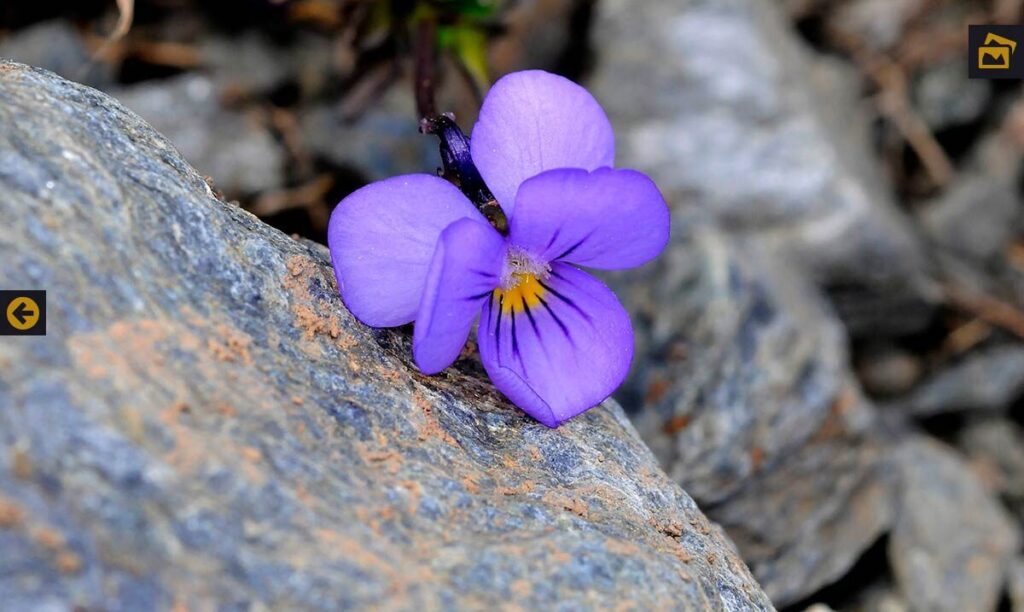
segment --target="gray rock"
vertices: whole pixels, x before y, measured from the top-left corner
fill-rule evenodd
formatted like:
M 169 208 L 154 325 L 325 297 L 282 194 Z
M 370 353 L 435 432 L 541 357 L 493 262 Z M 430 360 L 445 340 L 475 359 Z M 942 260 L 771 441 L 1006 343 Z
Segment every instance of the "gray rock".
M 760 240 L 811 269 L 825 284 L 865 284 L 876 296 L 916 290 L 924 269 L 922 249 L 905 218 L 899 214 L 867 144 L 867 124 L 857 112 L 855 92 L 837 85 L 834 70 L 818 70 L 782 18 L 775 3 L 746 0 L 688 0 L 681 2 L 652 2 L 645 0 L 610 0 L 600 4 L 595 36 L 609 52 L 601 54 L 591 85 L 617 129 L 619 150 L 618 164 L 648 170 L 671 201 L 708 211 L 730 232 L 745 241 Z M 886 312 L 874 317 L 884 322 Z
M 849 35 L 854 35 L 874 50 L 881 51 L 889 49 L 899 42 L 909 21 L 918 13 L 924 4 L 924 0 L 852 0 L 841 5 L 835 10 L 828 13 L 829 26 Z
M 368 180 L 377 180 L 401 174 L 431 172 L 440 165 L 436 138 L 426 136 L 416 137 L 417 125 L 415 104 L 409 87 L 397 85 L 389 87 L 357 120 L 345 116 L 341 108 L 335 105 L 316 106 L 301 113 L 299 120 L 305 144 L 310 150 L 336 164 L 351 168 L 365 175 Z
M 965 176 L 937 199 L 929 203 L 921 214 L 922 226 L 934 242 L 954 255 L 983 264 L 1002 257 L 1007 246 L 1017 235 L 1017 221 L 1021 218 L 1022 203 L 1017 187 L 1012 180 L 1001 181 L 980 173 L 972 173 Z
M 1019 529 L 958 455 L 940 444 L 921 438 L 910 438 L 895 453 L 900 479 L 900 498 L 898 516 L 889 541 L 889 556 L 899 589 L 914 611 L 995 611 L 1008 570 L 1020 543 Z
M 846 612 L 908 612 L 912 609 L 903 598 L 887 580 L 869 587 L 857 595 L 853 603 L 843 608 Z
M 177 603 L 204 608 L 489 608 L 503 605 L 542 609 L 630 606 L 646 609 L 770 610 L 771 606 L 724 535 L 660 469 L 614 401 L 552 431 L 539 425 L 499 397 L 470 356 L 439 377 L 421 377 L 410 362 L 408 333 L 369 329 L 357 323 L 341 305 L 325 248 L 287 238 L 238 208 L 223 204 L 162 136 L 116 102 L 97 92 L 21 65 L 0 63 L 0 158 L 2 286 L 48 289 L 48 336 L 0 342 L 0 598 L 10 607 L 166 609 Z
M 860 352 L 857 362 L 857 371 L 858 377 L 867 392 L 876 396 L 882 395 L 891 396 L 906 393 L 919 381 L 924 368 L 919 356 L 891 345 L 885 344 L 870 347 Z
M 1020 519 L 1024 520 L 1024 431 L 1013 422 L 1005 419 L 992 419 L 969 424 L 959 435 L 959 445 L 970 459 L 972 466 L 982 477 L 992 490 L 998 491 L 1003 498 Z
M 1013 612 L 1024 612 L 1024 557 L 1018 557 L 1011 566 L 1008 578 L 1008 590 Z
M 231 198 L 283 187 L 285 154 L 268 129 L 255 118 L 236 111 L 230 111 L 221 105 L 214 82 L 205 76 L 191 74 L 160 81 L 148 82 L 110 92 L 114 97 L 141 116 L 167 137 L 178 151 L 203 174 L 212 178 L 215 186 Z
M 906 397 L 892 402 L 886 409 L 900 411 L 920 417 L 960 411 L 999 412 L 1006 410 L 1024 391 L 1024 347 L 1016 345 L 1005 345 L 984 349 L 968 355 L 964 360 L 948 368 L 937 372 L 928 378 Z
M 986 111 L 991 100 L 992 87 L 989 80 L 969 79 L 963 65 L 964 61 L 962 55 L 958 54 L 950 60 L 926 67 L 920 78 L 914 85 L 913 92 L 915 107 L 926 122 L 936 131 L 952 126 L 965 124 L 975 121 Z
M 843 574 L 890 523 L 891 511 L 880 446 L 872 430 L 873 412 L 850 381 L 843 330 L 815 290 L 805 279 L 764 249 L 743 246 L 678 208 L 674 213 L 673 238 L 665 253 L 640 271 L 608 278 L 634 316 L 637 343 L 635 369 L 619 396 L 642 434 L 668 471 L 728 531 L 775 604 L 785 605 L 803 598 Z
M 78 81 L 97 88 L 107 88 L 113 85 L 114 79 L 112 65 L 101 61 L 94 61 L 79 34 L 68 21 L 62 19 L 42 22 L 15 32 L 5 39 L 0 35 L 0 58 L 19 62 L 47 69 L 67 78 Z

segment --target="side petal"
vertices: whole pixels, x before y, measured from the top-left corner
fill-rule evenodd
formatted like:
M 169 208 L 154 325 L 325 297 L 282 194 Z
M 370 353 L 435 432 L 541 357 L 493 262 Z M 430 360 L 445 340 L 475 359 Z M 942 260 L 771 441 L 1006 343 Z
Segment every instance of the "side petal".
M 604 168 L 592 172 L 576 169 L 558 169 L 545 172 L 524 182 L 517 195 L 515 216 L 510 221 L 510 242 L 533 253 L 545 261 L 565 261 L 584 266 L 603 269 L 621 269 L 640 265 L 652 259 L 662 251 L 669 239 L 670 214 L 665 200 L 652 180 L 638 171 Z
M 543 171 L 555 168 L 570 167 L 589 170 L 612 165 L 614 161 L 614 135 L 608 118 L 596 100 L 582 87 L 563 77 L 537 70 L 512 73 L 502 78 L 493 85 L 482 104 L 478 120 L 471 134 L 471 155 L 480 173 L 507 215 L 512 216 L 517 190 L 523 181 Z
M 427 274 L 423 295 L 414 327 L 413 346 L 414 358 L 419 368 L 426 374 L 436 374 L 453 363 L 465 343 L 473 323 L 483 304 L 498 285 L 505 248 L 505 240 L 490 225 L 470 219 L 463 219 L 453 223 L 442 232 Z
M 341 297 L 354 316 L 365 324 L 376 327 L 390 327 L 412 322 L 419 306 L 428 269 L 438 238 L 445 227 L 462 218 L 470 218 L 485 222 L 484 218 L 456 187 L 439 177 L 423 174 L 414 174 L 387 179 L 367 185 L 344 198 L 332 213 L 328 230 L 328 243 Z
M 633 335 L 628 315 L 613 293 L 598 279 L 567 264 L 555 263 L 548 279 L 536 283 L 535 289 L 498 292 L 485 304 L 478 329 L 478 343 L 483 365 L 498 389 L 514 403 L 543 424 L 554 427 L 603 401 L 619 386 L 627 374 L 633 353 Z

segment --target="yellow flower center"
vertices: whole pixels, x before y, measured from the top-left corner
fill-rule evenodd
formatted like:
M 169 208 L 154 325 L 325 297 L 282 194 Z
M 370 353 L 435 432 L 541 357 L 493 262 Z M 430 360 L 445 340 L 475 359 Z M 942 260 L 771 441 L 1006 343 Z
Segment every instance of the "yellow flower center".
M 526 309 L 532 310 L 541 303 L 546 290 L 536 275 L 529 273 L 513 273 L 510 279 L 512 283 L 510 287 L 494 289 L 494 297 L 502 307 L 502 314 L 517 314 Z

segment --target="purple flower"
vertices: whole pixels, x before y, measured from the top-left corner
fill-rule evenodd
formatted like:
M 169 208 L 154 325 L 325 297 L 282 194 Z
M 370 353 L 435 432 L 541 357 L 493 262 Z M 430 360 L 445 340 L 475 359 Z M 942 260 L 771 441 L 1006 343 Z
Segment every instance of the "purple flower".
M 478 344 L 483 365 L 499 391 L 545 426 L 554 427 L 606 399 L 628 373 L 634 349 L 630 319 L 616 297 L 602 282 L 579 268 L 624 269 L 650 261 L 664 248 L 669 236 L 669 211 L 662 196 L 650 178 L 634 170 L 613 169 L 614 135 L 604 111 L 587 91 L 567 79 L 537 70 L 507 75 L 491 87 L 469 140 L 472 160 L 508 218 L 508 236 L 499 233 L 455 185 L 427 173 L 399 176 L 369 185 L 344 198 L 331 216 L 328 241 L 342 298 L 355 317 L 369 326 L 388 327 L 415 321 L 413 347 L 415 362 L 426 375 L 440 372 L 456 360 L 478 315 Z

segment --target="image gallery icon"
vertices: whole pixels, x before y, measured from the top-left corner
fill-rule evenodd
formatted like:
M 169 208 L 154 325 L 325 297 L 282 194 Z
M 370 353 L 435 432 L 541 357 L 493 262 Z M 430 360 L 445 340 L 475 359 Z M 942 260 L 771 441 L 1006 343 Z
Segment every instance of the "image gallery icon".
M 1019 41 L 1024 39 L 1024 26 L 992 25 L 971 25 L 968 32 L 969 78 L 998 79 L 1024 79 L 1024 61 L 1015 58 L 1015 54 Z

